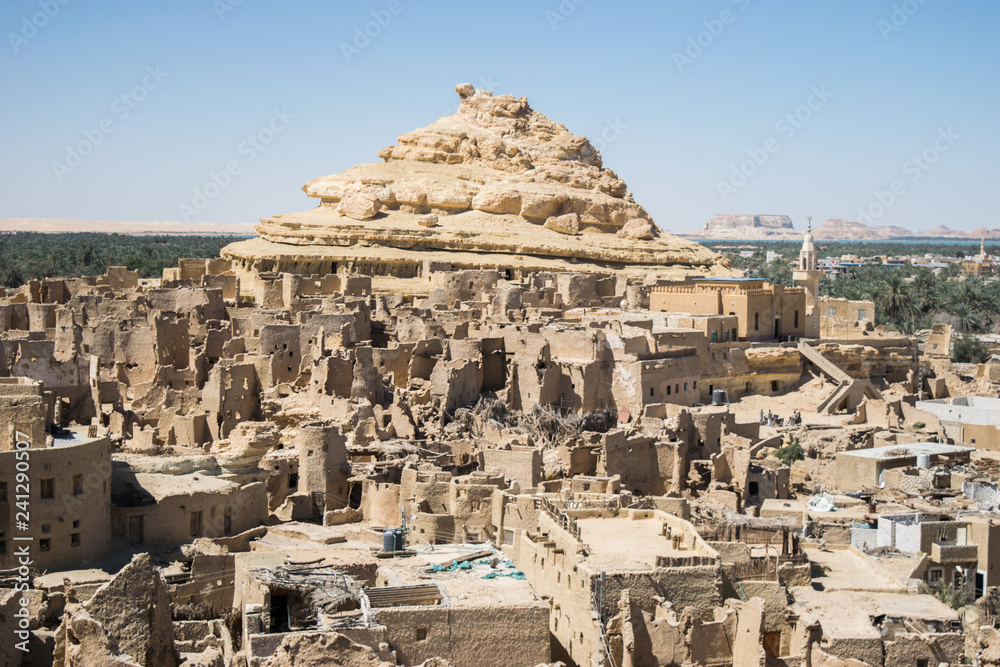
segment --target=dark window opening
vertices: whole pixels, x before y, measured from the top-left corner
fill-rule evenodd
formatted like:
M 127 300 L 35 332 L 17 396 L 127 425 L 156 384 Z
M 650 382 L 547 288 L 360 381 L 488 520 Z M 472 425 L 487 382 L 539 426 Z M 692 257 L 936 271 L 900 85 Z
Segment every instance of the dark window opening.
M 361 483 L 351 484 L 349 499 L 349 507 L 352 509 L 359 509 L 361 506 L 363 487 Z
M 749 495 L 752 497 L 759 495 L 759 483 L 755 481 L 749 481 Z
M 289 623 L 288 596 L 284 595 L 271 595 L 270 615 L 270 632 L 275 633 L 287 632 L 290 630 Z
M 202 511 L 192 511 L 190 517 L 190 535 L 197 536 L 201 534 L 203 526 L 202 515 Z
M 299 477 L 298 473 L 290 473 L 288 477 L 288 484 L 289 490 L 297 490 L 299 486 Z

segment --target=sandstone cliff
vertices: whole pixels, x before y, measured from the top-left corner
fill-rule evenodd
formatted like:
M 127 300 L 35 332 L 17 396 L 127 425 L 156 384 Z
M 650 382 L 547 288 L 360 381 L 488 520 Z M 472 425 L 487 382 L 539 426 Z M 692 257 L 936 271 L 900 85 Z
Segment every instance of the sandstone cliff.
M 464 83 L 455 88 L 462 100 L 458 112 L 423 128 L 399 136 L 397 143 L 378 152 L 382 162 L 358 165 L 340 173 L 312 180 L 302 189 L 321 204 L 310 211 L 264 219 L 257 229 L 260 238 L 227 246 L 222 254 L 268 270 L 306 270 L 309 263 L 372 273 L 408 277 L 415 274 L 414 261 L 445 261 L 461 267 L 508 267 L 521 271 L 634 269 L 636 277 L 673 270 L 731 275 L 727 260 L 701 246 L 662 232 L 615 173 L 603 166 L 600 154 L 588 141 L 531 108 L 525 98 L 493 94 Z

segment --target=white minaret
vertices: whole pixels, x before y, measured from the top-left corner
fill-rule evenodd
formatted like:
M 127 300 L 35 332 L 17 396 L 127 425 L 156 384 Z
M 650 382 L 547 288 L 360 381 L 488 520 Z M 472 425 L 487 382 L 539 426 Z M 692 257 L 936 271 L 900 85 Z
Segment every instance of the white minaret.
M 818 338 L 820 330 L 819 313 L 817 307 L 819 282 L 824 273 L 817 269 L 818 265 L 817 252 L 811 230 L 811 216 L 807 216 L 808 225 L 799 259 L 799 266 L 793 273 L 794 282 L 805 289 L 805 303 L 806 311 L 804 315 L 803 338 Z
M 804 271 L 817 271 L 817 252 L 814 244 L 814 240 L 811 231 L 811 215 L 808 218 L 808 227 L 807 232 L 804 237 L 804 242 L 800 254 L 800 263 L 799 270 Z

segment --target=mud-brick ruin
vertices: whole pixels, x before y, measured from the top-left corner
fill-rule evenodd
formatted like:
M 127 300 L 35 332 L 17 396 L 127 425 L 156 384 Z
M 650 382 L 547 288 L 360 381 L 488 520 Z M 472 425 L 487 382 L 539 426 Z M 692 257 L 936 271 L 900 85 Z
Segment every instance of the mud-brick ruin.
M 807 235 L 793 288 L 743 279 L 713 252 L 660 230 L 588 142 L 514 98 L 461 86 L 461 109 L 378 153 L 383 161 L 312 181 L 304 189 L 320 203 L 311 211 L 263 220 L 257 238 L 230 245 L 217 260 L 183 260 L 154 281 L 114 266 L 104 276 L 33 281 L 0 297 L 0 662 L 7 665 L 205 667 L 452 665 L 894 666 L 1000 664 L 1000 494 L 998 486 L 1000 366 L 953 366 L 944 354 L 951 331 L 939 326 L 928 344 L 877 328 L 871 302 L 834 303 L 817 296 L 816 247 Z M 27 480 L 16 476 L 23 458 L 31 459 Z M 22 495 L 30 506 L 30 522 L 20 522 Z

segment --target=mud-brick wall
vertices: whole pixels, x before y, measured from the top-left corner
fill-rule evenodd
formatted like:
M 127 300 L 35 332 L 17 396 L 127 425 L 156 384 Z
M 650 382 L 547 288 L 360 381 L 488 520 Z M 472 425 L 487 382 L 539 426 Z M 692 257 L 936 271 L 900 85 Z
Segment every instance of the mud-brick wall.
M 870 667 L 881 667 L 885 666 L 883 642 L 879 637 L 858 637 L 856 638 L 837 638 L 830 640 L 828 644 L 820 646 L 827 654 L 843 659 L 853 659 L 858 660 Z M 911 664 L 916 665 L 915 661 Z
M 438 607 L 404 607 L 376 609 L 377 621 L 386 627 L 386 640 L 396 652 L 397 660 L 404 665 L 414 665 L 436 656 L 441 657 L 453 664 L 474 664 L 484 667 L 532 667 L 550 662 L 550 650 L 548 607 L 543 603 L 521 606 L 493 606 L 484 597 L 483 606 L 470 608 Z
M 885 666 L 896 665 L 917 665 L 921 659 L 929 665 L 944 663 L 953 664 L 961 664 L 964 650 L 963 637 L 962 633 L 945 633 L 933 635 L 923 635 L 911 633 L 896 633 L 894 641 L 885 641 Z
M 654 569 L 650 572 L 629 572 L 607 573 L 604 586 L 605 615 L 609 618 L 617 613 L 617 604 L 623 590 L 628 589 L 632 603 L 645 611 L 651 612 L 657 607 L 653 597 L 660 596 L 673 604 L 673 608 L 681 610 L 689 606 L 694 608 L 699 618 L 711 618 L 714 609 L 722 604 L 722 571 L 719 565 Z M 599 588 L 599 575 L 592 574 L 590 587 Z

